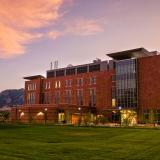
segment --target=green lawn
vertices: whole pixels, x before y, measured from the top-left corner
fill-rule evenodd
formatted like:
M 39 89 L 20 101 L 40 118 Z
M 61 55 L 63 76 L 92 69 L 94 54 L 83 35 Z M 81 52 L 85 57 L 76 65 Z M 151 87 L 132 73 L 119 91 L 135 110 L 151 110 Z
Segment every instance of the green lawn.
M 26 126 L 18 125 L 16 126 L 0 126 L 0 160 L 91 160 L 116 160 L 160 160 L 160 130 L 152 129 L 111 128 L 94 128 L 80 127 L 58 126 Z

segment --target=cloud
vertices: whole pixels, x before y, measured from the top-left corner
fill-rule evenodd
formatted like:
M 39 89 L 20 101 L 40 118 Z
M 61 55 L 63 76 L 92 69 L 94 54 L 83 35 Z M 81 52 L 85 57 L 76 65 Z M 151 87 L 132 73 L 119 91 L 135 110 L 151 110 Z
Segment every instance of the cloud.
M 54 39 L 59 38 L 57 37 L 64 35 L 62 33 L 58 31 L 52 31 L 54 30 L 50 31 L 49 31 L 46 36 L 49 38 Z
M 63 30 L 61 31 L 54 31 L 56 30 L 51 31 L 47 34 L 48 38 L 55 39 L 59 37 L 60 36 L 65 36 L 69 35 L 78 36 L 88 36 L 97 34 L 101 32 L 103 32 L 103 28 L 101 24 L 100 25 L 99 21 L 89 19 L 85 19 L 79 18 L 81 19 L 74 20 L 71 22 L 70 22 L 63 24 Z
M 99 25 L 99 23 L 97 21 L 88 19 L 81 19 L 74 21 L 70 23 L 66 24 L 65 32 L 66 34 L 70 34 L 78 36 L 83 36 L 94 35 L 98 33 L 103 31 L 103 29 L 101 25 Z
M 0 5 L 0 58 L 6 58 L 11 57 L 18 54 L 23 54 L 25 51 L 25 44 L 26 44 L 34 40 L 43 36 L 43 33 L 35 31 L 37 30 L 35 29 L 40 29 L 48 26 L 55 23 L 62 15 L 58 12 L 63 3 L 63 0 L 32 0 L 34 1 L 28 0 L 1 0 Z M 53 32 L 52 35 L 53 37 Z
M 102 26 L 96 21 L 92 19 L 84 19 L 80 18 L 76 20 L 73 19 L 66 22 L 64 18 L 61 22 L 62 23 L 58 23 L 60 27 L 56 30 L 57 23 L 66 12 L 66 8 L 72 7 L 74 0 L 1 0 L 0 5 L 0 58 L 9 58 L 18 55 L 26 53 L 26 46 L 32 42 L 40 38 L 48 38 L 55 39 L 61 36 L 73 35 L 76 36 L 83 36 L 94 35 L 98 33 L 103 31 Z

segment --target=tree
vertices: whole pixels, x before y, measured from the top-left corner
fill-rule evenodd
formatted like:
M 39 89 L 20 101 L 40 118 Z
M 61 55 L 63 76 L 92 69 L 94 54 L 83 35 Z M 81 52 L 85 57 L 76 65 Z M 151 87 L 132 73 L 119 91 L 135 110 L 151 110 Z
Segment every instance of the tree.
M 7 122 L 5 121 L 9 120 L 10 114 L 10 112 L 8 111 L 0 111 L 0 121 L 3 122 Z

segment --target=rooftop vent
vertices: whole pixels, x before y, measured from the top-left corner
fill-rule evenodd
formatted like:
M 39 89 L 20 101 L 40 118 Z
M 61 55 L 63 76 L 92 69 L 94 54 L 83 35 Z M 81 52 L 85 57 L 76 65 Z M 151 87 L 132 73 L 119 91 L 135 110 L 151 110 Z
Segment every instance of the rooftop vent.
M 73 65 L 72 64 L 68 64 L 67 67 L 68 68 L 73 67 Z
M 94 60 L 93 59 L 93 63 L 96 63 L 101 62 L 101 59 L 97 58 Z

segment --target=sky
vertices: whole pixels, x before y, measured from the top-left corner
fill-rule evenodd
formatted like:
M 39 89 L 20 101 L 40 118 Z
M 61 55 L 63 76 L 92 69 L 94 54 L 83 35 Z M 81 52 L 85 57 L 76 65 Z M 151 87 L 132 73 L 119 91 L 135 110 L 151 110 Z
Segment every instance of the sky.
M 50 63 L 58 60 L 59 64 L 59 68 L 67 66 L 69 64 L 75 65 L 89 63 L 98 58 L 105 60 L 107 59 L 107 53 L 131 49 L 139 47 L 143 47 L 150 51 L 156 50 L 160 51 L 160 0 L 33 0 L 0 0 L 0 91 L 7 89 L 16 89 L 25 87 L 24 86 L 23 76 L 42 75 L 46 76 L 46 70 L 50 70 Z

